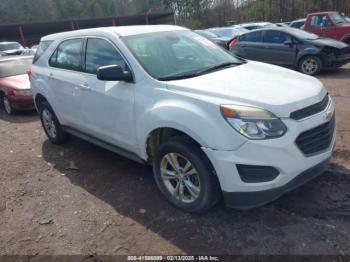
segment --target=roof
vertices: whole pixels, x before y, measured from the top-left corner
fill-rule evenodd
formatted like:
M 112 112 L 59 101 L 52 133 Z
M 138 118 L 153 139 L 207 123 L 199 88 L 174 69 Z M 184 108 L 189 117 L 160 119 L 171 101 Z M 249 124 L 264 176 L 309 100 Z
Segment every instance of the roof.
M 326 15 L 332 13 L 339 13 L 336 11 L 326 11 L 322 12 L 317 12 L 311 13 L 308 15 Z
M 131 26 L 109 27 L 104 27 L 89 29 L 77 30 L 54 34 L 49 35 L 42 38 L 43 41 L 54 40 L 58 38 L 65 37 L 70 37 L 93 34 L 97 32 L 113 32 L 120 36 L 140 35 L 141 34 L 172 31 L 189 30 L 185 28 L 177 26 L 169 25 L 141 25 L 139 26 Z
M 302 19 L 295 20 L 290 23 L 301 22 L 307 21 L 306 20 L 306 18 L 302 18 Z
M 26 56 L 17 55 L 13 56 L 0 56 L 0 62 L 7 61 L 22 59 L 33 59 L 34 56 Z

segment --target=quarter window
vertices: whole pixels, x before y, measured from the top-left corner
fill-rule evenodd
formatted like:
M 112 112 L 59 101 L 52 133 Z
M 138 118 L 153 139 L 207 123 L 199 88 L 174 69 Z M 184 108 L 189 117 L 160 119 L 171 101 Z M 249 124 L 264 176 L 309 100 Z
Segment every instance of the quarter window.
M 49 62 L 50 66 L 69 70 L 77 71 L 81 71 L 82 69 L 82 60 L 81 51 L 83 39 L 72 39 L 71 40 L 67 40 L 61 43 L 56 50 L 52 56 Z
M 88 40 L 86 50 L 86 67 L 85 71 L 88 73 L 95 74 L 97 73 L 97 69 L 102 66 L 115 65 L 119 65 L 126 71 L 126 64 L 123 58 L 113 45 L 107 41 L 102 39 L 96 39 L 92 38 Z

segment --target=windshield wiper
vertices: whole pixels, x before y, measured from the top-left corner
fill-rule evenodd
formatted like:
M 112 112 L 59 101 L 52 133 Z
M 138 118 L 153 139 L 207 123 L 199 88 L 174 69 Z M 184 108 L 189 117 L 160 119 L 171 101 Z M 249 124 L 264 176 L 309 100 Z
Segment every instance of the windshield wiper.
M 157 80 L 164 81 L 179 80 L 183 79 L 192 78 L 198 76 L 204 75 L 218 70 L 235 66 L 240 65 L 245 63 L 243 62 L 227 62 L 229 63 L 224 63 L 208 68 L 193 73 L 187 74 L 178 75 L 162 77 Z
M 228 63 L 223 63 L 216 66 L 214 66 L 210 68 L 197 72 L 200 75 L 206 74 L 212 72 L 231 67 L 243 64 L 243 62 L 239 63 L 241 62 L 226 62 Z
M 192 73 L 190 74 L 184 74 L 171 76 L 159 78 L 158 80 L 163 81 L 179 80 L 183 79 L 192 78 L 200 75 L 196 73 Z
M 226 62 L 228 63 L 223 63 L 206 69 L 194 72 L 195 73 L 184 74 L 171 76 L 160 78 L 157 80 L 164 81 L 179 80 L 184 79 L 191 78 L 206 74 L 212 72 L 222 69 L 231 67 L 243 64 L 245 62 Z

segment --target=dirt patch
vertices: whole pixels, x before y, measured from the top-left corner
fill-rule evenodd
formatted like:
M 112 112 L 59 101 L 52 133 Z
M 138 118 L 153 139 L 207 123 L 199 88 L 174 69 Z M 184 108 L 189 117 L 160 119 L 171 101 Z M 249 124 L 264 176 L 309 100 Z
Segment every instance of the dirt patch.
M 321 75 L 320 79 L 325 83 L 337 103 L 337 126 L 338 130 L 337 149 L 328 172 L 321 177 L 275 202 L 262 208 L 244 212 L 226 209 L 222 203 L 204 216 L 193 216 L 183 213 L 169 205 L 159 193 L 153 180 L 151 169 L 123 158 L 73 137 L 65 146 L 54 146 L 48 142 L 43 132 L 37 115 L 33 113 L 20 114 L 9 118 L 0 110 L 0 132 L 1 136 L 0 159 L 0 254 L 54 255 L 63 254 L 100 254 L 222 254 L 325 254 L 350 255 L 350 157 L 350 66 L 334 72 Z

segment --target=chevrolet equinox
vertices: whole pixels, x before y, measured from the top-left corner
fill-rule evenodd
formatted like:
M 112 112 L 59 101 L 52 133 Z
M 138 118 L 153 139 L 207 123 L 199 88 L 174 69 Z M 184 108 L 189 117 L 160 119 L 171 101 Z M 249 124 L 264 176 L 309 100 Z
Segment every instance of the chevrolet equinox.
M 30 76 L 36 108 L 40 114 L 43 127 L 50 141 L 55 144 L 63 143 L 69 133 L 131 159 L 144 163 L 152 164 L 156 183 L 163 195 L 174 205 L 187 212 L 202 213 L 211 208 L 223 197 L 227 206 L 239 209 L 248 209 L 266 204 L 323 173 L 332 154 L 335 144 L 335 109 L 333 101 L 323 84 L 315 78 L 275 66 L 246 60 L 233 56 L 207 39 L 187 29 L 175 26 L 161 25 L 157 26 L 136 26 L 103 28 L 73 31 L 46 36 L 42 39 L 32 66 Z

